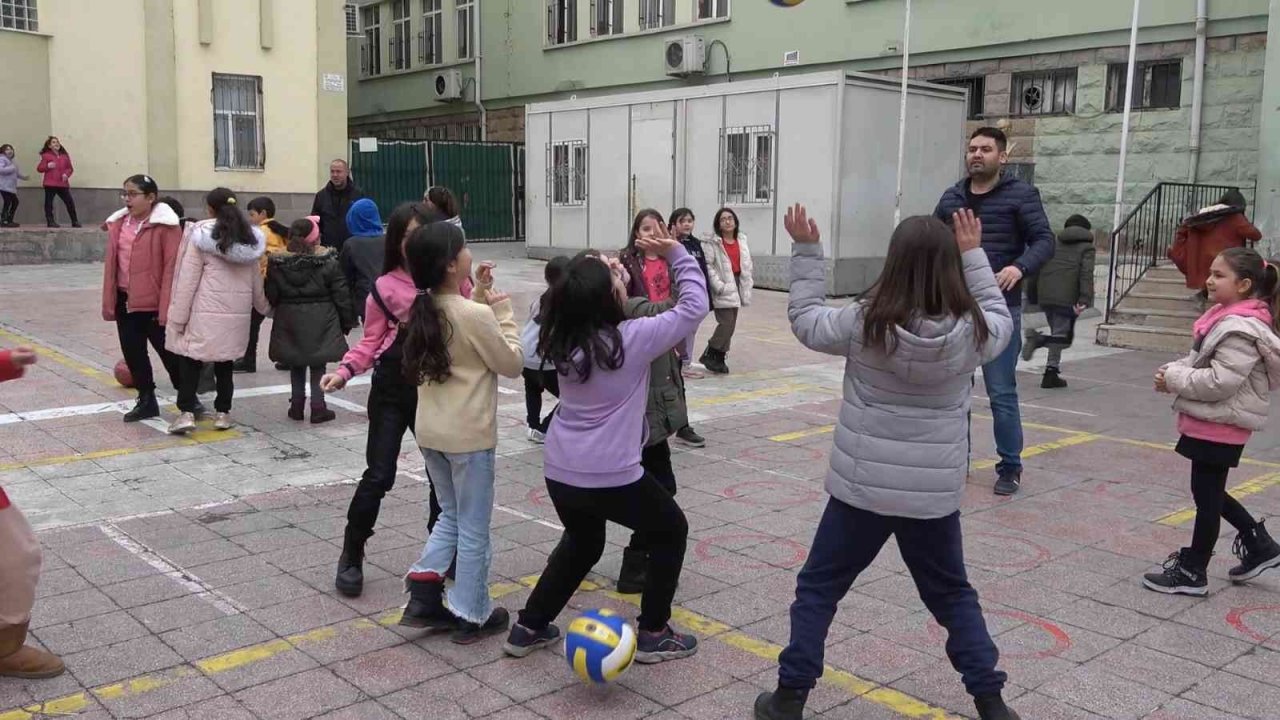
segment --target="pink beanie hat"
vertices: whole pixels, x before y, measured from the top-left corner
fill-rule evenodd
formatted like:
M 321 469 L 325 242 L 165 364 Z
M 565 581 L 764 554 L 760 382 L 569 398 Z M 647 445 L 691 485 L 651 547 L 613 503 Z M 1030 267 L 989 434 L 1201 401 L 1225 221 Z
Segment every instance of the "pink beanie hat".
M 312 229 L 304 239 L 305 243 L 310 246 L 314 246 L 318 243 L 320 236 L 319 216 L 306 216 L 306 219 L 311 222 Z

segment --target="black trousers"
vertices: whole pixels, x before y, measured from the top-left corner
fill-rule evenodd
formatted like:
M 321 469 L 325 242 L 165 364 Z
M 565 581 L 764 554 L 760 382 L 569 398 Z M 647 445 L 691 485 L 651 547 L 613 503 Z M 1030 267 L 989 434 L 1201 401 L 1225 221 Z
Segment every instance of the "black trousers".
M 382 500 L 394 486 L 403 436 L 406 431 L 413 432 L 417 406 L 417 390 L 399 378 L 399 364 L 385 367 L 379 366 L 374 372 L 367 408 L 369 424 L 366 446 L 366 468 L 354 492 L 347 515 L 347 531 L 365 540 L 373 534 Z M 441 511 L 434 488 L 430 487 L 428 529 L 433 529 Z
M 672 464 L 670 446 L 667 440 L 646 447 L 642 449 L 641 463 L 646 472 L 654 477 L 660 486 L 674 497 L 677 491 L 676 481 Z M 645 534 L 640 532 L 633 532 L 628 547 L 632 551 L 648 552 L 647 538 Z
M 234 361 L 224 361 L 208 363 L 181 356 L 181 380 L 177 400 L 178 409 L 183 412 L 193 412 L 197 401 L 197 394 L 201 376 L 206 364 L 212 364 L 216 385 L 216 393 L 214 407 L 217 412 L 227 413 L 231 411 L 234 388 Z
M 542 395 L 544 390 L 559 399 L 559 383 L 557 373 L 553 370 L 537 370 L 526 368 L 522 370 L 524 385 L 527 418 L 526 419 L 527 427 L 546 433 L 551 419 L 550 412 L 544 419 L 541 415 L 542 407 Z
M 561 612 L 588 573 L 602 556 L 606 541 L 606 522 L 615 522 L 644 535 L 650 553 L 638 624 L 641 630 L 656 632 L 666 627 L 671 615 L 671 605 L 682 568 L 688 533 L 687 520 L 671 494 L 647 471 L 640 480 L 620 487 L 590 489 L 577 487 L 546 479 L 549 496 L 565 529 L 561 540 L 549 557 L 547 565 L 519 617 L 519 623 L 532 630 L 541 630 Z
M 155 382 L 151 363 L 147 348 L 148 342 L 156 350 L 175 390 L 181 386 L 180 358 L 165 348 L 165 329 L 158 322 L 158 312 L 127 312 L 127 293 L 117 290 L 116 324 L 119 343 L 124 359 L 139 393 L 154 392 Z
M 256 359 L 261 327 L 265 317 L 254 309 L 251 312 L 251 319 L 248 342 L 243 358 L 249 362 L 256 362 Z
M 68 187 L 44 187 L 44 211 L 47 223 L 52 224 L 56 222 L 53 201 L 55 197 L 61 198 L 72 223 L 78 224 L 78 218 L 74 199 Z
M 0 195 L 3 199 L 3 205 L 0 211 L 0 223 L 5 223 L 12 222 L 19 204 L 19 198 L 17 194 L 6 191 L 0 191 Z
M 325 372 L 325 364 L 308 367 L 290 367 L 291 391 L 291 401 L 301 403 L 307 396 L 307 374 L 310 373 L 310 399 L 313 406 L 324 403 L 324 393 L 320 386 L 320 381 Z

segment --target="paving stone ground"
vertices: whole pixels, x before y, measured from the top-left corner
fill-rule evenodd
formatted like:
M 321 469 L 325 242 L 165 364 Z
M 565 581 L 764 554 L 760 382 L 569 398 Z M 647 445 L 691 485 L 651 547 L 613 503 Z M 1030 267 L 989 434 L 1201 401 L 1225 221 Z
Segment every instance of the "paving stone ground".
M 49 717 L 202 719 L 281 718 L 603 718 L 749 718 L 753 696 L 776 681 L 776 654 L 788 638 L 787 607 L 826 497 L 822 488 L 843 363 L 799 348 L 786 326 L 784 294 L 763 292 L 743 316 L 729 361 L 734 374 L 689 382 L 693 424 L 709 440 L 706 449 L 677 448 L 678 497 L 692 528 L 675 621 L 704 637 L 700 653 L 690 660 L 632 669 L 610 688 L 585 687 L 574 679 L 558 650 L 514 660 L 502 656 L 499 637 L 467 648 L 397 627 L 402 574 L 424 541 L 426 489 L 416 448 L 406 440 L 398 485 L 387 499 L 370 547 L 363 597 L 336 596 L 331 583 L 351 487 L 364 468 L 366 385 L 335 395 L 339 420 L 319 427 L 286 420 L 287 378 L 262 357 L 257 375 L 237 375 L 236 430 L 180 440 L 163 435 L 161 424 L 124 425 L 130 393 L 114 385 L 109 372 L 119 355 L 113 326 L 98 319 L 100 265 L 0 268 L 0 346 L 33 340 L 47 352 L 27 378 L 0 386 L 0 482 L 38 528 L 46 561 L 32 624 L 32 639 L 66 658 L 69 674 L 50 681 L 0 680 L 0 720 Z M 1189 538 L 1188 463 L 1170 451 L 1175 438 L 1168 397 L 1150 392 L 1150 375 L 1165 356 L 1096 348 L 1086 327 L 1065 357 L 1069 390 L 1040 391 L 1034 363 L 1020 376 L 1027 449 L 1024 492 L 1009 500 L 991 495 L 994 449 L 981 382 L 975 388 L 972 473 L 963 507 L 968 565 L 1010 678 L 1006 696 L 1027 719 L 1141 718 L 1167 720 L 1280 717 L 1280 572 L 1239 588 L 1226 583 L 1232 536 L 1223 530 L 1207 599 L 1170 598 L 1142 590 L 1138 578 Z M 943 651 L 944 634 L 926 613 L 892 544 L 843 601 L 826 648 L 829 671 L 808 705 L 814 718 L 970 717 L 973 709 Z M 523 397 L 519 382 L 502 381 L 492 590 L 499 603 L 517 610 L 559 535 L 541 476 L 541 449 L 523 439 Z M 1280 513 L 1280 430 L 1256 435 L 1229 484 L 1245 484 L 1247 506 L 1261 516 Z M 611 607 L 634 616 L 638 597 L 612 593 L 626 533 L 614 527 L 608 550 L 572 607 Z M 540 290 L 541 264 L 503 258 L 498 283 L 513 292 L 520 318 Z

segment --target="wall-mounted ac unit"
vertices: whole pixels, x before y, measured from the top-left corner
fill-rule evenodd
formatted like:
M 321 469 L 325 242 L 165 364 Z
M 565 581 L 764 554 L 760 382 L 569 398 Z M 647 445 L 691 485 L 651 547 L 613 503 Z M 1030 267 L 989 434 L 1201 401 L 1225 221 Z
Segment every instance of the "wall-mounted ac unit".
M 693 35 L 669 39 L 664 44 L 664 64 L 666 74 L 670 76 L 685 77 L 705 72 L 705 50 L 704 39 L 700 36 Z
M 350 2 L 344 3 L 345 29 L 347 37 L 362 37 L 359 21 L 359 9 L 356 3 Z
M 435 73 L 434 79 L 434 94 L 437 101 L 453 102 L 462 99 L 463 84 L 461 71 L 456 69 L 450 69 Z

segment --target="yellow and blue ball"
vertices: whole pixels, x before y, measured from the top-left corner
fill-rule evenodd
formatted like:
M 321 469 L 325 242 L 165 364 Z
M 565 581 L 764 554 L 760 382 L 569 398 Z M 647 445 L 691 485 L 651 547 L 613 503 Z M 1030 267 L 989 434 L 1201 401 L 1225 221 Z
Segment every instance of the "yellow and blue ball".
M 804 0 L 771 0 L 772 4 L 779 6 L 786 7 L 793 7 L 798 5 Z
M 615 680 L 631 666 L 636 652 L 637 638 L 634 629 L 618 614 L 608 609 L 587 610 L 570 623 L 565 634 L 564 649 L 566 659 L 576 675 L 585 682 L 596 684 L 608 683 Z

